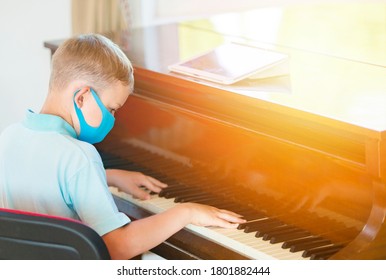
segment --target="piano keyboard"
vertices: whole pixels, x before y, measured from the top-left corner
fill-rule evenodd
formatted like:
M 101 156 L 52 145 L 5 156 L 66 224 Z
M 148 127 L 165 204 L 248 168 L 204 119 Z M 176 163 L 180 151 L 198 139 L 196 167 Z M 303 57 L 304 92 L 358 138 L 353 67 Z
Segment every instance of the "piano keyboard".
M 110 187 L 112 194 L 153 213 L 159 213 L 173 207 L 176 203 L 191 202 L 206 204 L 225 209 L 241 214 L 249 222 L 240 225 L 239 229 L 226 229 L 210 227 L 199 227 L 192 225 L 187 225 L 187 230 L 221 245 L 252 259 L 283 259 L 287 260 L 326 259 L 341 249 L 345 244 L 336 244 L 321 236 L 316 236 L 305 230 L 280 220 L 281 216 L 268 217 L 264 211 L 258 210 L 245 200 L 241 204 L 237 198 L 238 188 L 227 186 L 228 182 L 210 180 L 186 163 L 182 164 L 166 158 L 156 153 L 147 151 L 140 147 L 126 146 L 122 147 L 117 146 L 111 151 L 100 152 L 106 168 L 117 168 L 135 171 L 139 171 L 158 179 L 169 185 L 159 195 L 153 194 L 151 199 L 144 201 L 135 199 L 130 195 L 120 192 L 114 187 Z M 317 223 L 326 230 L 335 231 L 334 223 L 331 227 L 331 220 L 324 223 L 321 218 Z M 273 203 L 272 199 L 262 196 L 258 202 L 259 208 L 264 209 L 264 205 Z M 284 207 L 278 205 L 274 208 Z M 152 168 L 157 167 L 157 172 Z M 308 219 L 314 219 L 311 215 Z
M 282 244 L 270 244 L 270 243 L 256 238 L 254 233 L 245 233 L 242 231 L 235 229 L 228 229 L 209 227 L 201 227 L 190 224 L 186 226 L 188 230 L 203 237 L 239 253 L 240 254 L 252 259 L 273 259 L 296 260 L 306 259 L 302 256 L 302 252 L 291 253 L 289 250 L 283 250 Z M 114 187 L 110 187 L 112 194 L 156 214 L 164 211 L 174 206 L 175 204 L 174 199 L 166 199 L 153 194 L 151 199 L 146 201 L 133 198 L 132 196 L 119 191 Z

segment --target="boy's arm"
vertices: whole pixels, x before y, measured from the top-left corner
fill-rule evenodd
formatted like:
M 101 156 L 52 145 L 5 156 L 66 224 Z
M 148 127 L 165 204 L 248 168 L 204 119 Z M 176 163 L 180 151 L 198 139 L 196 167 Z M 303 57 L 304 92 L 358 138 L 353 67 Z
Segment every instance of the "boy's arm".
M 246 222 L 240 216 L 234 213 L 209 206 L 192 203 L 182 203 L 162 213 L 143 219 L 134 221 L 122 227 L 104 235 L 103 238 L 113 259 L 129 259 L 145 252 L 158 245 L 185 226 L 191 223 L 200 226 L 216 226 L 228 228 L 236 228 L 239 223 Z

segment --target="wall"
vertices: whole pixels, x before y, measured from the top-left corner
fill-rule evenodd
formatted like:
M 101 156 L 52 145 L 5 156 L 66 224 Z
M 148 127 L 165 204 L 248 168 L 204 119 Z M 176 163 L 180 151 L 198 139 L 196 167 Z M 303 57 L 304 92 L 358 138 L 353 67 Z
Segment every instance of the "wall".
M 46 95 L 48 87 L 48 82 L 50 70 L 50 54 L 49 50 L 43 47 L 44 41 L 69 37 L 71 34 L 71 0 L 0 0 L 0 132 L 9 124 L 21 120 L 24 116 L 26 110 L 30 108 L 35 111 L 39 111 Z

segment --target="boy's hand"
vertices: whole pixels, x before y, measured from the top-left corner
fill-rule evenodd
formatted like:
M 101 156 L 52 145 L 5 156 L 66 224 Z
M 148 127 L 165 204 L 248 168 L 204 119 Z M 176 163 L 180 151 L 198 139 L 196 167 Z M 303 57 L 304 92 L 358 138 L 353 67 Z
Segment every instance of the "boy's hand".
M 190 223 L 200 226 L 214 226 L 226 228 L 236 228 L 240 223 L 244 223 L 247 221 L 241 217 L 243 216 L 227 210 L 221 209 L 216 208 L 211 206 L 194 203 L 184 203 L 180 205 L 187 208 L 190 212 Z
M 149 190 L 158 194 L 163 188 L 167 187 L 167 185 L 152 177 L 146 175 L 140 172 L 136 172 L 123 170 L 114 169 L 106 170 L 107 181 L 109 185 L 117 187 L 119 190 L 127 193 L 132 195 L 137 198 L 145 200 L 150 198 Z

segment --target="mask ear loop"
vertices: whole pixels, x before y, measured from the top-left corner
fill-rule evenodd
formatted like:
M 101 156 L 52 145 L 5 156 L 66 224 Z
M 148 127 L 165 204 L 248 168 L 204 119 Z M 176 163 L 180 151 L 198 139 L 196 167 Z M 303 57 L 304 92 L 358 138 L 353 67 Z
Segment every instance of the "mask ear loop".
M 74 94 L 73 100 L 74 106 L 79 122 L 80 123 L 84 122 L 87 123 L 80 108 L 80 106 L 79 108 L 75 100 L 75 98 L 76 94 L 82 89 L 78 89 L 80 90 L 77 90 Z
M 76 94 L 82 90 L 82 88 L 80 88 L 74 93 L 73 100 L 74 106 L 76 113 L 77 116 L 80 124 L 83 123 L 87 123 L 81 110 L 81 109 L 76 102 L 75 99 Z M 87 86 L 85 87 L 83 87 L 87 89 L 86 93 L 88 91 L 92 92 L 91 91 L 91 88 Z M 83 131 L 80 131 L 78 137 L 79 139 L 79 137 L 82 132 Z

